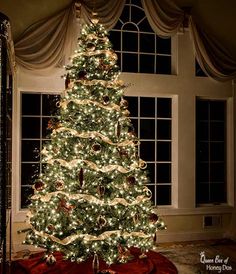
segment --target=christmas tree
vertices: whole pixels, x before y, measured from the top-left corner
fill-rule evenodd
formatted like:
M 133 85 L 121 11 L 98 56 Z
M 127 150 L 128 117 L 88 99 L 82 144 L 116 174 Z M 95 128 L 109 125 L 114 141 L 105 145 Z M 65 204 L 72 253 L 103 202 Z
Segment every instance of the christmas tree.
M 30 227 L 27 232 L 25 243 L 45 248 L 51 260 L 53 251 L 60 251 L 65 254 L 65 258 L 80 262 L 95 254 L 110 264 L 117 262 L 125 262 L 130 258 L 128 248 L 137 246 L 143 253 L 153 247 L 156 230 L 166 227 L 158 216 L 151 202 L 151 192 L 147 187 L 148 178 L 146 172 L 146 162 L 140 159 L 137 152 L 139 144 L 129 117 L 128 102 L 123 98 L 125 85 L 119 78 L 119 69 L 116 64 L 117 56 L 113 50 L 106 31 L 103 26 L 99 24 L 97 19 L 92 19 L 92 24 L 83 26 L 77 49 L 71 59 L 71 63 L 66 68 L 66 89 L 61 99 L 58 117 L 58 122 L 52 121 L 50 125 L 53 129 L 50 142 L 46 144 L 42 152 L 43 161 L 46 165 L 45 170 L 34 183 L 34 194 L 31 198 L 31 203 L 29 207 L 28 220 Z

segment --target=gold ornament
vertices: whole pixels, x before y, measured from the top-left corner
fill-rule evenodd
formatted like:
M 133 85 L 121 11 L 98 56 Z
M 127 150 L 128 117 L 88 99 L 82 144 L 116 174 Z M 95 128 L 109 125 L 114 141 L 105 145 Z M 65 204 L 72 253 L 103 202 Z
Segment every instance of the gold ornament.
M 92 147 L 93 153 L 97 154 L 101 152 L 101 148 L 102 148 L 100 144 L 98 143 L 96 143 L 92 145 Z
M 53 254 L 49 254 L 48 256 L 47 254 L 46 262 L 48 265 L 52 265 L 56 263 L 56 259 Z
M 139 163 L 139 167 L 142 169 L 146 169 L 147 165 L 148 164 L 144 161 L 140 159 Z
M 55 182 L 55 188 L 58 190 L 63 190 L 64 188 L 64 182 L 61 180 L 59 180 Z
M 107 221 L 104 216 L 100 215 L 97 219 L 97 222 L 100 228 L 104 227 L 107 223 Z

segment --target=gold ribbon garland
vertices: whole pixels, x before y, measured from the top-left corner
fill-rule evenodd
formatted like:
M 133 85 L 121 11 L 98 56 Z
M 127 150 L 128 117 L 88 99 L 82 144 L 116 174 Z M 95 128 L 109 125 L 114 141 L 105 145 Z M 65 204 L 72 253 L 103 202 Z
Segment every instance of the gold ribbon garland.
M 69 100 L 65 100 L 65 101 L 60 103 L 60 106 L 65 109 L 70 102 L 73 102 L 77 104 L 77 105 L 81 105 L 92 104 L 108 110 L 115 110 L 120 111 L 120 106 L 116 105 L 118 104 L 111 103 L 110 106 L 107 106 L 98 102 L 87 99 L 83 100 L 75 99 L 71 99 Z
M 33 230 L 36 235 L 43 237 L 49 238 L 54 242 L 58 242 L 56 243 L 66 246 L 64 245 L 68 245 L 75 241 L 76 239 L 81 238 L 85 242 L 96 241 L 100 241 L 105 240 L 115 234 L 116 235 L 124 237 L 133 237 L 148 238 L 152 237 L 152 235 L 148 235 L 142 232 L 133 232 L 129 233 L 127 232 L 123 232 L 120 230 L 108 231 L 103 233 L 98 236 L 95 236 L 87 234 L 77 234 L 71 235 L 67 237 L 62 240 L 54 236 L 47 233 L 40 231 L 42 232 L 37 231 L 31 224 L 31 229 Z
M 59 127 L 61 128 L 54 129 L 53 132 L 58 132 L 69 131 L 73 136 L 83 138 L 93 138 L 98 137 L 103 141 L 111 145 L 116 146 L 121 146 L 119 147 L 128 146 L 136 146 L 140 144 L 139 140 L 138 142 L 134 144 L 132 140 L 126 140 L 122 142 L 116 143 L 112 142 L 109 138 L 98 132 L 94 131 L 86 132 L 82 132 L 80 133 L 77 131 L 76 130 L 64 127 Z
M 63 191 L 54 191 L 56 192 L 51 192 L 46 195 L 36 194 L 31 197 L 32 200 L 40 200 L 43 202 L 49 202 L 51 198 L 59 194 L 61 194 L 65 196 L 69 199 L 74 200 L 85 200 L 91 203 L 102 205 L 114 206 L 118 204 L 122 204 L 124 206 L 133 206 L 139 204 L 144 201 L 150 200 L 152 198 L 149 196 L 141 195 L 137 196 L 135 200 L 130 203 L 128 202 L 123 198 L 114 198 L 113 200 L 107 201 L 101 200 L 97 198 L 92 195 L 86 194 L 70 194 Z M 146 189 L 143 190 L 147 191 Z
M 95 85 L 99 85 L 99 84 L 106 88 L 113 88 L 118 86 L 119 87 L 124 87 L 124 82 L 121 80 L 110 80 L 106 81 L 108 80 L 92 79 L 94 80 L 79 80 L 71 81 L 71 85 L 73 86 L 73 83 L 81 83 L 82 85 L 91 86 Z

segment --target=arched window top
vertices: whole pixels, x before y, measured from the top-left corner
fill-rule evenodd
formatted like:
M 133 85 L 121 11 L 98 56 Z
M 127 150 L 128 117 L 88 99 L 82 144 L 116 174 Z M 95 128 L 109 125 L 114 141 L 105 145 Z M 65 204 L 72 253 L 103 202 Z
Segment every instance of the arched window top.
M 131 23 L 136 25 L 137 26 L 139 31 L 144 32 L 150 32 L 154 33 L 147 20 L 144 10 L 141 5 L 141 1 L 137 0 L 134 1 L 128 0 L 125 5 L 121 15 L 114 29 L 121 30 L 127 23 Z
M 127 22 L 129 23 L 125 23 L 122 27 L 121 29 L 123 30 L 130 31 L 135 31 L 135 32 L 139 31 L 139 29 L 136 24 L 135 24 L 131 22 Z
M 118 21 L 114 28 L 110 32 L 110 39 L 117 54 L 120 68 L 124 72 L 152 73 L 167 74 L 171 74 L 171 38 L 167 39 L 164 39 L 157 36 L 149 24 L 140 0 L 126 0 L 126 4 Z

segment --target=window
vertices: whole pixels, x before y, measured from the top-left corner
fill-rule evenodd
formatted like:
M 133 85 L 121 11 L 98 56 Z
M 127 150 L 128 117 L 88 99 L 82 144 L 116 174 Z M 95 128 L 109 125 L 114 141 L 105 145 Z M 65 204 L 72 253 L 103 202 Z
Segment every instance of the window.
M 152 192 L 153 196 L 152 198 L 155 205 L 171 205 L 172 166 L 172 98 L 138 97 L 127 96 L 126 98 L 129 104 L 130 117 L 136 133 L 141 142 L 139 149 L 139 154 L 141 158 L 147 162 L 148 173 L 150 181 L 148 186 Z
M 29 196 L 33 193 L 32 186 L 33 180 L 37 178 L 43 167 L 39 153 L 43 147 L 43 143 L 48 140 L 48 134 L 51 132 L 49 120 L 50 121 L 57 118 L 50 116 L 55 112 L 57 103 L 59 99 L 59 95 L 51 95 L 39 93 L 22 93 L 21 98 L 21 167 L 21 208 L 26 208 L 29 203 Z
M 147 73 L 171 74 L 171 38 L 160 38 L 154 33 L 149 24 L 141 4 L 140 0 L 134 1 L 127 0 L 122 13 L 115 27 L 110 32 L 110 39 L 117 54 L 120 68 L 122 72 Z
M 200 77 L 207 77 L 207 76 L 200 66 L 197 60 L 195 58 L 195 76 Z
M 226 187 L 226 101 L 222 100 L 206 100 L 198 99 L 196 106 L 196 196 L 197 194 L 196 200 L 197 204 L 217 204 L 227 202 Z

